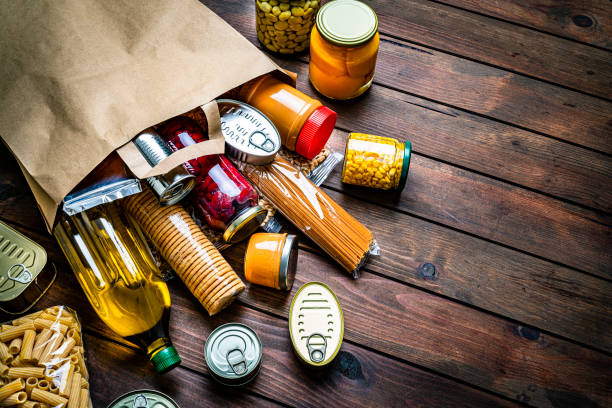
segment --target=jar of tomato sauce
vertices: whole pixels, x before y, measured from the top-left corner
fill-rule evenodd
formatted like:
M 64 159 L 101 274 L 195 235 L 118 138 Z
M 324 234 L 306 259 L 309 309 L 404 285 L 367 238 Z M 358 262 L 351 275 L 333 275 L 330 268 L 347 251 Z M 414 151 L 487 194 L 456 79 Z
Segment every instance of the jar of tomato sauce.
M 187 170 L 196 177 L 196 185 L 194 189 L 194 205 L 199 213 L 210 227 L 216 230 L 223 231 L 224 240 L 231 243 L 238 242 L 252 234 L 264 220 L 267 211 L 258 205 L 258 194 L 250 184 L 224 155 L 217 154 L 199 157 L 184 164 Z M 182 148 L 208 139 L 200 127 L 193 119 L 182 116 L 165 121 L 159 128 L 159 132 L 172 150 L 176 151 Z
M 323 95 L 330 98 L 342 100 L 354 98 L 360 95 L 370 87 L 373 79 L 379 45 L 378 22 L 376 14 L 368 5 L 356 0 L 334 0 L 322 6 L 316 18 L 316 25 L 311 32 L 309 74 L 312 85 Z

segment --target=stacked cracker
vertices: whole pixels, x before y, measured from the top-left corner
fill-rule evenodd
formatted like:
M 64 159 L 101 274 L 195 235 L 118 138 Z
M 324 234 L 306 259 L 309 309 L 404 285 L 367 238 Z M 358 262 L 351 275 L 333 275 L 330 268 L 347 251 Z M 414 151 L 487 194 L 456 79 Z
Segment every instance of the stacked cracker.
M 84 362 L 80 325 L 74 314 L 69 310 L 61 306 L 56 306 L 14 320 L 9 324 L 3 324 L 0 328 L 0 407 L 16 405 L 27 408 L 92 408 L 88 386 L 88 372 Z
M 231 267 L 214 246 L 207 238 L 182 206 L 178 205 L 160 206 L 158 200 L 147 187 L 142 193 L 128 197 L 123 202 L 126 209 L 142 228 L 149 239 L 194 295 L 211 315 L 216 314 L 232 302 L 235 297 L 245 289 L 245 285 Z

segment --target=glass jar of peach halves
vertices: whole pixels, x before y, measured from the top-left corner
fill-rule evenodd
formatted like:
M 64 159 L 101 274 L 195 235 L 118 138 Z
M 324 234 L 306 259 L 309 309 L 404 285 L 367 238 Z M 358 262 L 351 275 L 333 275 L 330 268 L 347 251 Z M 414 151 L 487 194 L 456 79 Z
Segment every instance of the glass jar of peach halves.
M 343 100 L 357 97 L 369 88 L 373 79 L 379 45 L 378 23 L 376 14 L 367 4 L 354 0 L 335 0 L 322 6 L 316 18 L 316 25 L 311 32 L 309 74 L 312 85 L 322 94 L 330 98 Z

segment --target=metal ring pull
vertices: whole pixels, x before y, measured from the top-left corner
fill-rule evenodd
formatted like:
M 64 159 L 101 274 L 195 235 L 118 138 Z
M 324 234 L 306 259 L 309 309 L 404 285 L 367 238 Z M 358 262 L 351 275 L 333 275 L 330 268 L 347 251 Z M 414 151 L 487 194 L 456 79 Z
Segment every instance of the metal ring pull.
M 235 348 L 228 351 L 226 355 L 226 359 L 232 370 L 236 375 L 241 375 L 247 371 L 247 365 L 244 353 L 241 349 Z M 234 362 L 230 361 L 230 354 L 237 351 L 240 355 L 239 360 Z
M 12 265 L 8 270 L 8 278 L 15 281 L 20 283 L 25 284 L 29 283 L 32 279 L 32 274 L 25 265 L 21 263 L 17 263 Z
M 309 356 L 312 362 L 316 363 L 321 362 L 325 359 L 326 350 L 327 346 L 327 340 L 322 334 L 318 333 L 312 333 L 307 339 L 306 345 L 308 350 Z M 315 347 L 309 343 L 313 337 L 320 337 L 324 341 L 323 346 Z
M 261 149 L 268 153 L 273 152 L 276 148 L 274 141 L 269 138 L 263 132 L 259 131 L 255 131 L 250 135 L 249 140 L 249 144 Z
M 138 394 L 135 398 L 133 402 L 132 408 L 149 408 L 149 406 L 148 402 L 146 398 L 143 394 Z

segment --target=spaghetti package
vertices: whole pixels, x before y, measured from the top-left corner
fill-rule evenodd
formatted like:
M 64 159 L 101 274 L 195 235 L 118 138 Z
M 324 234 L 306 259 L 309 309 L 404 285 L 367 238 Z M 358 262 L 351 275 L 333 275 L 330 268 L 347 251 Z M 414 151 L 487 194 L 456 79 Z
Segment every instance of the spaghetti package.
M 192 293 L 206 309 L 210 315 L 216 314 L 232 302 L 236 296 L 245 289 L 245 285 L 231 267 L 201 230 L 183 207 L 179 205 L 161 206 L 152 192 L 147 188 L 142 193 L 131 196 L 122 201 L 125 209 L 137 222 L 150 240 Z
M 0 406 L 71 408 L 88 408 L 92 407 L 89 391 L 89 377 L 84 358 L 84 351 L 81 334 L 81 326 L 75 312 L 63 306 L 54 306 L 0 325 Z
M 273 162 L 264 166 L 257 166 L 239 162 L 235 162 L 245 176 L 255 185 L 262 195 L 290 221 L 341 265 L 347 271 L 357 278 L 359 270 L 367 260 L 368 256 L 378 254 L 378 247 L 372 233 L 364 226 L 336 203 L 289 162 L 278 154 Z

